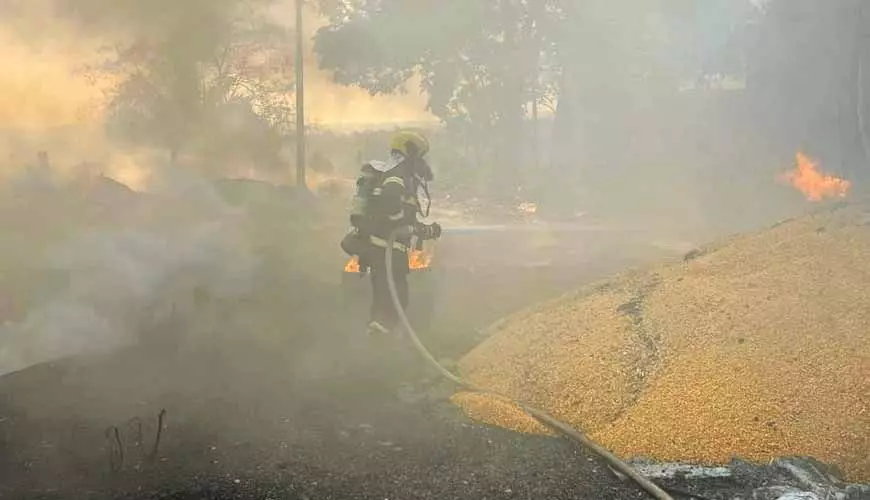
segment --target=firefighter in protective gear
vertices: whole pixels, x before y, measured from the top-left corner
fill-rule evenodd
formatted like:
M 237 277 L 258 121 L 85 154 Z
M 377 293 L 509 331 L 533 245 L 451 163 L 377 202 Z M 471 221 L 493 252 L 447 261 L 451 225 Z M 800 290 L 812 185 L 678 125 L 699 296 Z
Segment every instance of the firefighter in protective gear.
M 411 239 L 430 240 L 441 238 L 441 228 L 439 224 L 424 224 L 418 221 L 418 214 L 424 217 L 429 215 L 429 201 L 428 183 L 433 180 L 433 172 L 424 158 L 429 150 L 428 140 L 419 133 L 404 131 L 396 134 L 391 142 L 390 158 L 385 162 L 373 161 L 364 165 L 357 181 L 357 190 L 350 216 L 351 230 L 341 245 L 346 252 L 359 257 L 361 271 L 370 270 L 372 286 L 372 302 L 368 329 L 370 334 L 391 332 L 396 326 L 399 319 L 390 294 L 385 265 L 385 252 L 391 232 L 400 229 L 393 247 L 393 274 L 401 305 L 406 308 L 409 300 L 407 278 L 409 271 L 408 253 L 411 249 Z M 426 198 L 427 208 L 423 210 L 420 198 L 421 190 Z

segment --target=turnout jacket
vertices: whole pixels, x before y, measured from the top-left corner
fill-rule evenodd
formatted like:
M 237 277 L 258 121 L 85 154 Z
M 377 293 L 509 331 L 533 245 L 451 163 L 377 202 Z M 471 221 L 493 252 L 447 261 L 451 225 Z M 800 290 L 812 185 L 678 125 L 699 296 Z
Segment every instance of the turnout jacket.
M 405 165 L 406 159 L 399 157 L 386 164 L 371 162 L 362 169 L 376 180 L 364 212 L 364 216 L 359 229 L 368 236 L 369 242 L 376 247 L 386 248 L 391 232 L 401 226 L 414 226 L 418 223 L 417 216 L 421 209 L 418 193 L 420 182 Z M 406 253 L 410 248 L 410 236 L 406 234 L 398 237 L 393 248 Z

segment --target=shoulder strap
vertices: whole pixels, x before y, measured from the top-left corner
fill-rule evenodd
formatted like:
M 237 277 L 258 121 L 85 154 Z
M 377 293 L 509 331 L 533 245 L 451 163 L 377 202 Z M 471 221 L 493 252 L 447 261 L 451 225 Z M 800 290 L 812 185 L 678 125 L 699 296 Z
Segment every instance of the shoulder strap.
M 423 218 L 427 218 L 430 214 L 431 206 L 431 197 L 428 186 L 428 181 L 422 180 L 420 184 L 425 195 L 427 205 L 424 213 L 422 206 L 419 200 L 419 196 L 417 203 L 418 211 Z

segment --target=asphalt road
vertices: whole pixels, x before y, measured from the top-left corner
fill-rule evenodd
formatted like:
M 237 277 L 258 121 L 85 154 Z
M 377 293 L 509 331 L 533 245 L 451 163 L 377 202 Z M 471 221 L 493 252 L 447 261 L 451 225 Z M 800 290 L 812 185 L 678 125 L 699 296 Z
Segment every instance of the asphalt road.
M 388 499 L 512 499 L 523 498 L 620 499 L 645 498 L 633 484 L 621 482 L 593 458 L 562 439 L 521 435 L 472 423 L 447 401 L 452 390 L 424 368 L 409 345 L 391 338 L 373 339 L 363 336 L 366 285 L 357 281 L 351 285 L 302 286 L 297 283 L 273 284 L 279 290 L 295 290 L 294 298 L 288 297 L 284 343 L 260 345 L 230 323 L 217 323 L 215 335 L 186 342 L 138 346 L 123 351 L 59 361 L 0 378 L 0 498 L 299 499 L 331 498 Z M 479 341 L 479 329 L 500 316 L 661 252 L 624 235 L 557 231 L 498 231 L 458 232 L 440 242 L 432 269 L 412 277 L 414 317 L 424 326 L 424 339 L 439 356 L 455 359 Z M 184 338 L 186 329 L 203 318 L 186 318 L 160 332 L 160 338 Z M 165 425 L 154 455 L 158 413 L 166 409 Z M 271 289 L 256 292 L 273 301 L 277 292 Z

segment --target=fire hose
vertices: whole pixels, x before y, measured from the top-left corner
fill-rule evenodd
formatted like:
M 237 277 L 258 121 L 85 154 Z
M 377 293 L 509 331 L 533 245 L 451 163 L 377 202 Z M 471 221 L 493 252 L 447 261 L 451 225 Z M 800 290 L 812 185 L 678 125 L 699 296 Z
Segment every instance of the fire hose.
M 543 411 L 520 401 L 484 388 L 478 387 L 462 379 L 448 370 L 439 363 L 420 340 L 409 320 L 399 298 L 394 279 L 393 262 L 393 247 L 401 227 L 391 233 L 386 247 L 385 260 L 388 286 L 392 301 L 402 325 L 419 353 L 431 367 L 446 379 L 467 390 L 515 405 L 542 424 L 556 432 L 588 449 L 606 461 L 610 466 L 635 482 L 653 497 L 659 500 L 674 500 L 671 496 L 661 488 L 642 475 L 607 449 L 596 443 L 574 428 Z

